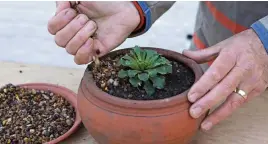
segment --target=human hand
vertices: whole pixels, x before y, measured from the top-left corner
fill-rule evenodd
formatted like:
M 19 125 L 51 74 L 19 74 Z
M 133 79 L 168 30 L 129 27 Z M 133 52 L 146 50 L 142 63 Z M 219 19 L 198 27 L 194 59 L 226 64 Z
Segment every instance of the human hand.
M 131 2 L 89 2 L 83 1 L 78 4 L 76 8 L 80 14 L 77 14 L 71 7 L 69 2 L 58 2 L 57 8 L 57 12 L 55 16 L 51 18 L 48 24 L 48 29 L 51 34 L 55 35 L 55 41 L 58 46 L 65 48 L 68 53 L 75 56 L 74 61 L 78 64 L 86 64 L 91 61 L 93 56 L 98 55 L 98 57 L 102 56 L 106 54 L 124 42 L 125 40 L 133 31 L 138 25 L 140 21 L 140 17 L 138 12 L 135 7 Z
M 190 113 L 193 118 L 197 118 L 216 105 L 223 100 L 226 101 L 214 111 L 202 122 L 201 127 L 204 130 L 208 130 L 226 118 L 235 110 L 244 103 L 252 98 L 261 94 L 267 88 L 268 76 L 268 56 L 261 42 L 258 37 L 251 28 L 223 41 L 209 48 L 198 51 L 192 51 L 186 50 L 182 53 L 200 63 L 209 62 L 213 57 L 216 58 L 213 63 L 200 79 L 198 82 L 193 85 L 188 94 L 188 98 L 193 104 L 190 109 Z M 236 88 L 243 90 L 247 94 L 245 98 L 234 92 Z

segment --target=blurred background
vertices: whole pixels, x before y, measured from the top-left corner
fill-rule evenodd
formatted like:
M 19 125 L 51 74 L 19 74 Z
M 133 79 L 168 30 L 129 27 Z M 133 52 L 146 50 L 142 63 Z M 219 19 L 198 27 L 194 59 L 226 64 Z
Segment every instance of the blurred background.
M 46 2 L 8 2 L 0 1 L 0 36 L 1 52 L 0 61 L 7 61 L 56 66 L 74 68 L 84 68 L 86 65 L 80 66 L 76 65 L 73 60 L 73 56 L 67 54 L 67 53 L 64 49 L 57 46 L 54 41 L 54 36 L 50 35 L 47 30 L 47 22 L 55 14 L 55 2 L 48 1 Z M 190 40 L 187 39 L 187 35 L 193 33 L 196 13 L 197 12 L 198 2 L 184 2 L 180 1 L 175 3 L 171 9 L 167 12 L 157 21 L 155 23 L 149 31 L 143 35 L 135 38 L 128 39 L 118 48 L 131 47 L 136 45 L 143 46 L 159 47 L 174 50 L 179 52 L 190 47 Z

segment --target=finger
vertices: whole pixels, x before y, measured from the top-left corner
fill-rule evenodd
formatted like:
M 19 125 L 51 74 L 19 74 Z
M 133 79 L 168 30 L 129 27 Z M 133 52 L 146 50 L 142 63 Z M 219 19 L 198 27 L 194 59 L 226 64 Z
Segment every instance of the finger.
M 76 18 L 72 20 L 72 21 L 56 34 L 55 39 L 56 44 L 61 47 L 65 47 L 69 41 L 73 38 L 80 29 L 85 26 L 85 25 L 88 21 L 89 20 L 87 16 L 83 14 L 79 14 Z
M 242 97 L 239 95 L 235 93 L 232 93 L 223 104 L 219 107 L 202 122 L 201 127 L 202 129 L 206 131 L 211 129 L 212 127 L 228 117 L 239 107 L 249 99 L 246 100 Z M 252 84 L 253 83 L 248 83 L 249 81 L 248 82 L 243 84 L 243 86 L 246 86 L 247 85 L 249 89 L 248 89 L 245 87 L 245 91 L 252 91 L 248 94 L 248 98 L 252 98 L 257 96 L 261 94 L 265 89 L 266 88 L 265 85 L 261 84 L 260 83 L 255 86 L 255 89 L 253 89 L 253 87 L 248 86 Z M 241 86 L 242 88 L 242 85 Z
M 60 30 L 64 27 L 77 15 L 76 11 L 70 8 L 66 9 L 58 13 L 59 14 L 55 16 L 50 19 L 48 23 L 48 29 L 49 33 L 53 34 L 54 35 Z
M 199 98 L 203 96 L 210 90 L 220 81 L 221 81 L 223 77 L 225 77 L 228 72 L 233 68 L 236 62 L 236 59 L 234 55 L 229 52 L 221 52 L 214 62 L 211 66 L 197 82 L 193 85 L 188 94 L 188 98 L 190 102 L 194 102 L 198 100 Z M 228 57 L 228 59 L 225 58 Z
M 65 9 L 71 8 L 71 3 L 68 1 L 56 1 L 56 15 L 61 11 Z
M 66 51 L 70 54 L 75 55 L 80 47 L 93 35 L 97 28 L 97 26 L 95 22 L 90 20 L 91 21 L 88 21 L 86 25 L 81 29 L 80 30 L 69 42 L 66 47 Z
M 244 75 L 245 75 L 245 71 L 242 69 L 238 67 L 234 67 L 229 74 L 219 83 L 210 91 L 203 97 L 193 104 L 190 109 L 190 113 L 193 118 L 197 118 L 201 115 L 205 113 L 207 110 L 211 108 L 217 104 L 222 100 L 223 100 L 233 92 L 237 86 L 241 81 Z
M 79 65 L 84 64 L 86 64 L 90 62 L 90 58 L 91 60 L 92 58 L 90 54 L 92 53 L 93 41 L 93 39 L 91 38 L 86 41 L 86 42 L 77 52 L 74 59 L 75 63 Z
M 184 55 L 194 60 L 198 63 L 203 63 L 208 62 L 216 58 L 218 55 L 221 49 L 221 47 L 219 46 L 212 46 L 214 47 L 210 47 L 205 49 L 195 51 L 185 50 L 183 51 L 183 55 Z
M 267 87 L 267 84 L 262 80 L 260 80 L 256 85 L 256 86 L 249 94 L 247 100 L 246 98 L 246 102 L 247 102 L 259 95 L 265 91 Z

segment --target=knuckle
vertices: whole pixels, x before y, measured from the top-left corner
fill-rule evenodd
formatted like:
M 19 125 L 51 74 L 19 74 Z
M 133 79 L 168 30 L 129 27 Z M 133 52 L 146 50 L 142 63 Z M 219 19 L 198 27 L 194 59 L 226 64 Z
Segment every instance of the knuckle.
M 264 91 L 263 90 L 262 86 L 260 86 L 256 87 L 253 91 L 254 91 L 254 93 L 260 94 Z M 263 87 L 264 87 L 264 86 L 263 85 Z
M 57 33 L 55 37 L 55 42 L 58 46 L 63 47 L 67 46 L 66 45 L 66 44 L 63 39 L 61 35 Z
M 211 76 L 210 76 L 213 81 L 220 81 L 221 79 L 221 73 L 217 70 L 215 70 L 211 72 Z
M 66 15 L 67 15 L 67 18 L 68 20 L 72 20 L 77 14 L 77 12 L 72 8 L 68 8 L 66 9 L 59 13 L 61 13 L 61 16 Z
M 81 26 L 85 25 L 86 23 L 89 19 L 85 14 L 80 14 L 76 17 L 78 18 L 76 19 Z
M 222 84 L 222 88 L 225 93 L 228 94 L 231 90 L 232 92 L 235 87 L 234 83 L 229 82 L 229 83 L 226 82 Z
M 67 46 L 66 49 L 66 51 L 68 54 L 75 55 L 75 50 L 71 47 Z
M 78 35 L 74 36 L 77 37 L 75 39 L 75 43 L 83 43 L 87 38 L 87 34 L 84 32 L 80 32 L 76 34 Z
M 224 56 L 223 57 L 227 58 L 226 59 L 226 63 L 229 63 L 230 65 L 234 65 L 236 62 L 237 57 L 235 53 L 234 55 L 234 53 L 229 51 L 230 50 L 224 50 L 220 53 Z
M 49 20 L 47 28 L 49 33 L 53 35 L 57 34 L 56 33 L 54 21 L 52 20 L 53 19 Z
M 244 99 L 242 98 L 240 98 L 236 100 L 231 100 L 228 104 L 228 110 L 230 110 L 231 111 L 236 109 L 244 103 Z
M 77 65 L 81 65 L 80 61 L 79 61 L 75 56 L 74 61 Z
M 244 71 L 250 71 L 256 68 L 256 63 L 253 62 L 255 61 L 250 61 L 252 60 L 248 61 L 245 65 L 244 69 L 246 70 Z

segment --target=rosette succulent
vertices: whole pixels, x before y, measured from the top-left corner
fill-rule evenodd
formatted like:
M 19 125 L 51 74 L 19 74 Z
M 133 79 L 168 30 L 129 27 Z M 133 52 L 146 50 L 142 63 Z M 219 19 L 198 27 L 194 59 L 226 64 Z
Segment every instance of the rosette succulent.
M 163 89 L 165 85 L 165 77 L 164 75 L 171 73 L 172 73 L 172 66 L 169 60 L 159 54 L 155 51 L 154 50 L 142 49 L 138 46 L 135 46 L 130 52 L 122 57 L 119 62 L 124 68 L 119 71 L 118 76 L 120 78 L 128 78 L 128 79 L 132 86 L 137 87 L 143 87 L 143 88 L 149 96 L 150 95 L 154 94 L 156 88 L 159 89 Z

